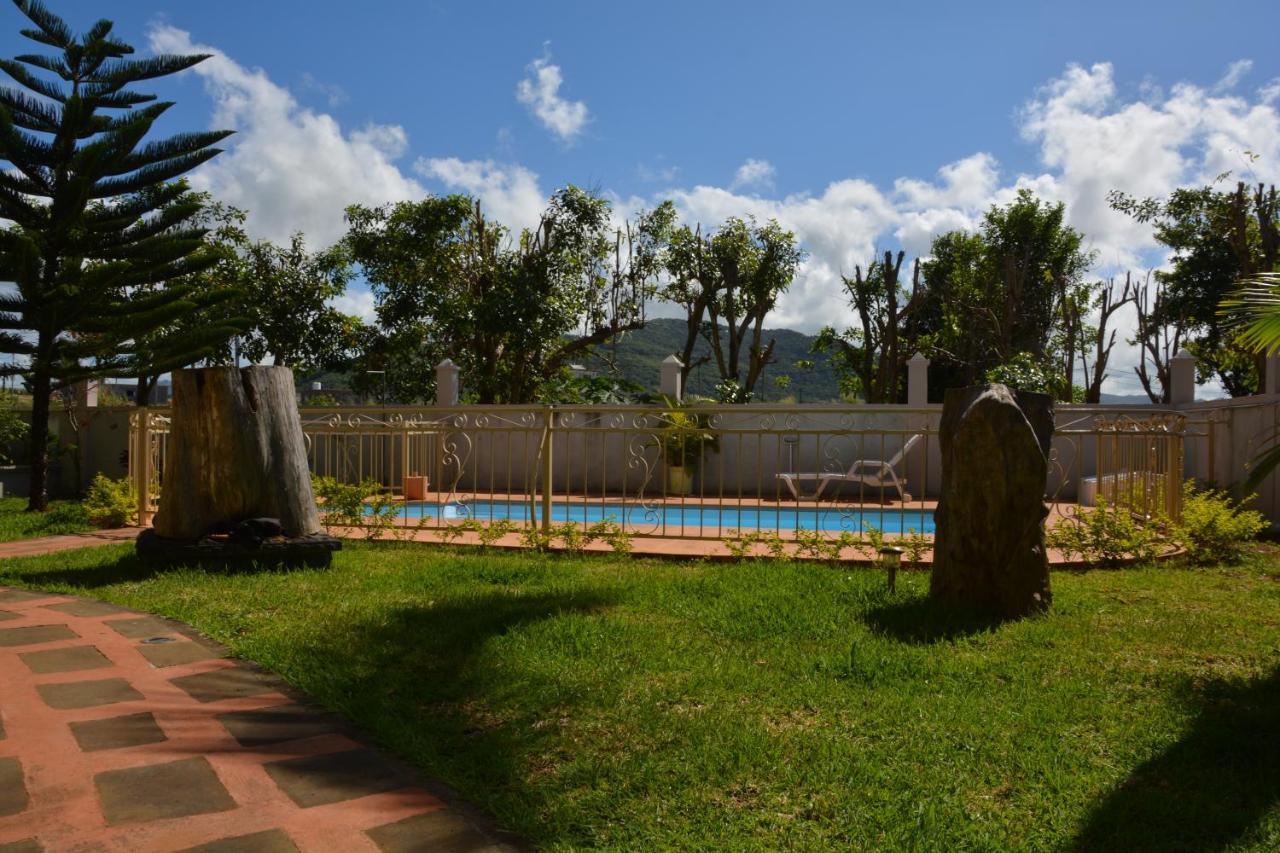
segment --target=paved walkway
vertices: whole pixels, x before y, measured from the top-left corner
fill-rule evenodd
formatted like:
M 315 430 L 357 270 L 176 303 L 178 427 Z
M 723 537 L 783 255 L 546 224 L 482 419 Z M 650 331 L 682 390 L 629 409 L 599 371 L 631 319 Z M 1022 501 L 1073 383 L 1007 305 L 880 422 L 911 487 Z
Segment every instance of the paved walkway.
M 360 742 L 342 721 L 305 705 L 275 678 L 224 657 L 222 649 L 180 624 L 90 600 L 0 587 L 0 853 L 39 851 L 155 851 L 196 850 L 205 852 L 503 850 L 464 809 L 448 806 L 435 788 L 401 763 Z
M 0 558 L 34 556 L 94 546 L 115 544 L 135 540 L 143 528 L 135 527 L 97 530 L 82 533 L 61 535 L 14 541 L 0 543 Z

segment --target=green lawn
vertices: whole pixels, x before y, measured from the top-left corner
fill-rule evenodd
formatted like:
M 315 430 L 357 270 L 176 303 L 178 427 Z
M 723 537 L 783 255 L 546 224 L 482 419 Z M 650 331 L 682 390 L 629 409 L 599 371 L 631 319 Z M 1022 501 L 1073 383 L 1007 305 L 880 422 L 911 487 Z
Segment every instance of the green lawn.
M 49 513 L 26 513 L 27 497 L 5 497 L 0 499 L 0 542 L 3 542 L 88 531 L 94 528 L 85 515 L 78 502 L 68 501 L 51 501 Z
M 187 621 L 352 718 L 385 745 L 447 782 L 514 832 L 544 847 L 886 849 L 1280 849 L 1280 567 L 1262 555 L 1244 567 L 1193 571 L 1168 567 L 1054 574 L 1055 610 L 1047 617 L 996 626 L 940 618 L 923 599 L 928 576 L 910 573 L 890 597 L 878 572 L 808 564 L 711 564 L 462 552 L 377 543 L 347 545 L 330 571 L 208 573 L 190 570 L 153 573 L 120 546 L 0 563 L 0 582 L 82 593 Z

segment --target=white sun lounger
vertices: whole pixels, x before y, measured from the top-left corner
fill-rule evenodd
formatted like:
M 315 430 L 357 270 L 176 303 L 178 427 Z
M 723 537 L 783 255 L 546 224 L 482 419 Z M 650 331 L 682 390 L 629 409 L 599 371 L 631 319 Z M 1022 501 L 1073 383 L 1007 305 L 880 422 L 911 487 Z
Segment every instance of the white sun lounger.
M 920 439 L 921 434 L 911 436 L 891 458 L 885 461 L 861 459 L 853 462 L 847 472 L 795 473 L 780 473 L 775 476 L 784 483 L 797 501 L 802 498 L 796 483 L 804 481 L 817 481 L 817 490 L 811 495 L 803 496 L 807 499 L 817 500 L 830 482 L 852 482 L 876 488 L 887 488 L 891 486 L 896 489 L 900 500 L 908 502 L 912 498 L 904 489 L 905 479 L 898 476 L 895 469 Z

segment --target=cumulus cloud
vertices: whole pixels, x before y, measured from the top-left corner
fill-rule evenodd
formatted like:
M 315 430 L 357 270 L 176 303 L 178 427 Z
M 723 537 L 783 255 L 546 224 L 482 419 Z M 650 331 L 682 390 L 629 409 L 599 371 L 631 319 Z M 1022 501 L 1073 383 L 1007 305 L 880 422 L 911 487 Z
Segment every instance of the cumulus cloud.
M 377 204 L 421 196 L 425 191 L 416 181 L 403 175 L 395 163 L 408 147 L 406 132 L 397 125 L 370 124 L 360 130 L 345 131 L 332 116 L 302 107 L 288 90 L 270 80 L 262 69 L 247 69 L 216 48 L 194 43 L 189 33 L 166 24 L 155 24 L 147 34 L 153 51 L 182 54 L 208 53 L 213 55 L 190 72 L 199 75 L 215 105 L 212 126 L 237 130 L 226 151 L 192 175 L 192 185 L 249 211 L 249 228 L 254 235 L 280 241 L 296 230 L 304 231 L 314 246 L 331 244 L 344 234 L 343 209 L 353 203 Z
M 487 215 L 515 230 L 536 227 L 546 204 L 547 197 L 539 187 L 537 174 L 522 166 L 503 164 L 490 160 L 465 161 L 457 158 L 419 158 L 413 167 L 420 175 L 438 181 L 451 191 L 462 192 L 479 198 Z
M 738 168 L 730 185 L 730 189 L 749 188 L 772 189 L 776 173 L 776 169 L 768 160 L 749 158 Z
M 550 54 L 545 54 L 527 66 L 528 76 L 518 82 L 516 92 L 517 101 L 527 107 L 535 118 L 563 142 L 571 143 L 580 135 L 589 120 L 589 113 L 585 102 L 569 100 L 558 94 L 564 81 L 561 67 L 551 62 Z
M 1209 88 L 1180 82 L 1166 93 L 1147 85 L 1134 98 L 1121 97 L 1112 65 L 1072 66 L 1033 95 L 1018 114 L 1018 131 L 1037 148 L 1040 171 L 1003 175 L 995 157 L 983 151 L 941 167 L 933 178 L 901 177 L 885 190 L 863 180 L 835 180 L 824 191 L 771 198 L 743 191 L 736 180 L 728 187 L 698 186 L 673 193 L 685 219 L 713 224 L 735 214 L 775 219 L 798 234 L 810 254 L 791 289 L 781 300 L 769 324 L 811 330 L 825 324 L 854 323 L 841 291 L 840 274 L 850 274 L 854 264 L 867 264 L 882 249 L 901 247 L 912 257 L 927 254 L 932 237 L 949 230 L 975 228 L 990 205 L 1008 203 L 1022 187 L 1049 201 L 1064 201 L 1069 224 L 1085 233 L 1098 256 L 1094 272 L 1102 277 L 1166 262 L 1149 227 L 1111 210 L 1106 197 L 1113 188 L 1138 197 L 1165 196 L 1178 186 L 1207 183 L 1226 170 L 1246 180 L 1280 181 L 1280 81 L 1260 90 L 1253 101 L 1232 92 L 1249 67 L 1233 63 L 1224 79 Z M 1108 390 L 1134 392 L 1135 382 L 1129 369 L 1137 354 L 1118 346 Z M 1132 328 L 1132 316 L 1118 318 L 1123 328 Z
M 672 196 L 686 221 L 712 226 L 733 215 L 776 220 L 796 232 L 809 254 L 789 293 L 783 297 L 768 324 L 812 331 L 823 325 L 852 323 L 839 277 L 888 248 L 903 248 L 911 257 L 926 255 L 933 237 L 948 230 L 975 228 L 990 205 L 1008 203 L 1021 187 L 1066 205 L 1068 222 L 1087 235 L 1098 255 L 1095 271 L 1100 277 L 1166 262 L 1148 226 L 1111 211 L 1106 196 L 1113 188 L 1137 197 L 1164 196 L 1177 187 L 1206 183 L 1227 170 L 1245 180 L 1280 182 L 1280 79 L 1271 80 L 1248 95 L 1239 90 L 1251 66 L 1238 61 L 1210 85 L 1179 82 L 1165 89 L 1146 82 L 1131 94 L 1123 94 L 1110 64 L 1073 65 L 1035 92 L 1017 114 L 1016 131 L 1037 150 L 1038 167 L 1021 175 L 1005 172 L 995 157 L 983 150 L 941 166 L 933 176 L 903 176 L 883 187 L 854 177 L 837 179 L 818 191 L 774 195 L 774 166 L 759 158 L 744 161 L 727 186 L 693 185 L 625 198 L 609 190 L 619 216 Z M 408 175 L 397 166 L 410 144 L 402 127 L 386 123 L 345 130 L 333 116 L 306 108 L 261 70 L 243 67 L 216 49 L 194 43 L 186 31 L 158 24 L 149 31 L 152 50 L 178 53 L 205 52 L 214 56 L 195 68 L 214 103 L 213 126 L 237 129 L 228 151 L 193 174 L 193 184 L 249 211 L 253 234 L 283 241 L 294 230 L 304 230 L 313 245 L 329 244 L 343 234 L 343 208 L 350 203 L 378 204 L 425 195 L 425 185 L 477 195 L 490 215 L 514 229 L 535 226 L 548 198 L 536 172 L 516 162 L 423 156 Z M 577 137 L 588 120 L 586 105 L 561 98 L 561 70 L 546 57 L 533 63 L 517 95 L 550 130 L 566 141 Z M 1133 391 L 1131 349 L 1118 347 L 1110 390 Z M 344 310 L 368 317 L 373 305 L 367 293 L 352 293 L 340 303 Z M 640 178 L 674 185 L 679 173 L 655 167 L 639 169 Z

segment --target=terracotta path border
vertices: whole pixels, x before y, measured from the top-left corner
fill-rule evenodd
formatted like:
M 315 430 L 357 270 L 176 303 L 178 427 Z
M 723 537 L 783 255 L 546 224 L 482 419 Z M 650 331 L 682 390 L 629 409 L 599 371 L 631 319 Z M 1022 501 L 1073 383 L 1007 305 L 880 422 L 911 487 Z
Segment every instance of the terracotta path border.
M 516 849 L 442 787 L 421 778 L 412 768 L 362 742 L 341 719 L 314 708 L 272 675 L 225 657 L 226 650 L 184 625 L 89 599 L 0 587 L 0 851 L 205 851 L 460 851 Z

